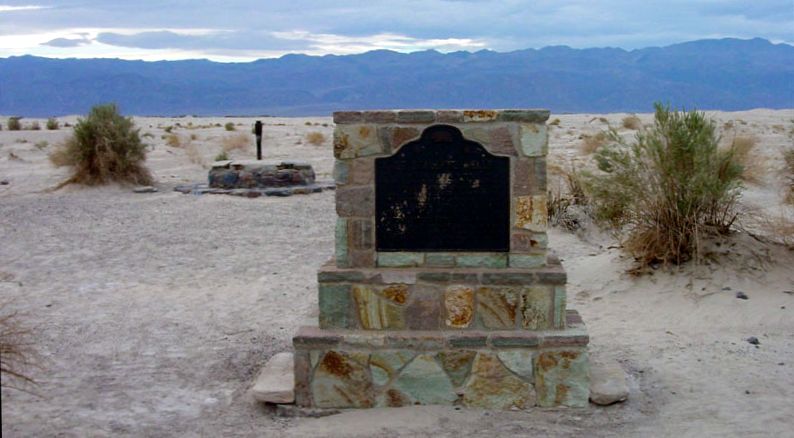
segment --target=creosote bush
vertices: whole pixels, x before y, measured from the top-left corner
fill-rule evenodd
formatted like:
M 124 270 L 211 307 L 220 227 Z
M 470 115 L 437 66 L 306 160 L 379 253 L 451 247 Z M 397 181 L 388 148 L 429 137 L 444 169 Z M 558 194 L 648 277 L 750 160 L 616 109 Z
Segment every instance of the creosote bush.
M 9 131 L 18 131 L 22 129 L 21 123 L 20 121 L 21 117 L 10 117 L 7 123 L 7 127 Z
M 25 387 L 36 382 L 29 375 L 30 370 L 34 368 L 37 356 L 32 339 L 33 332 L 22 323 L 18 314 L 8 310 L 8 302 L 0 304 L 0 387 L 16 389 L 26 391 Z
M 318 146 L 323 144 L 326 140 L 326 139 L 325 135 L 320 132 L 315 131 L 307 133 L 306 136 L 306 141 L 311 144 L 314 145 Z
M 49 118 L 46 123 L 46 126 L 47 130 L 58 130 L 59 128 L 59 122 L 54 118 Z
M 36 131 L 41 129 L 40 125 L 38 121 L 33 121 L 29 128 L 31 130 L 36 130 Z
M 227 131 L 235 131 L 236 129 L 235 125 L 231 122 L 227 122 L 224 126 L 224 129 Z
M 68 165 L 73 167 L 72 176 L 62 184 L 75 183 L 90 185 L 103 184 L 113 181 L 138 184 L 152 184 L 151 175 L 144 165 L 146 146 L 142 142 L 131 118 L 121 116 L 114 104 L 94 106 L 87 117 L 78 121 L 74 128 L 74 132 L 64 145 L 50 156 L 52 162 L 56 165 Z
M 603 223 L 626 230 L 623 246 L 643 264 L 651 264 L 660 262 L 678 264 L 697 257 L 701 238 L 709 234 L 729 232 L 736 218 L 735 207 L 741 187 L 742 166 L 736 161 L 734 149 L 719 150 L 715 122 L 706 118 L 703 112 L 671 111 L 669 107 L 656 103 L 654 125 L 638 132 L 633 143 L 629 144 L 613 132 L 613 142 L 597 150 L 595 157 L 599 172 L 585 175 L 585 186 L 592 203 L 595 218 Z

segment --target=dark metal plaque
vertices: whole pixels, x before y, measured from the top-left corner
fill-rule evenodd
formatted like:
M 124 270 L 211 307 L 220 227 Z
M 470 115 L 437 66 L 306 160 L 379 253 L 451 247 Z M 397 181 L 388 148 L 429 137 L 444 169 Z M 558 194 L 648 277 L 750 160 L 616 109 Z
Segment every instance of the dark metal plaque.
M 510 193 L 509 158 L 491 155 L 478 143 L 464 139 L 460 131 L 452 126 L 438 125 L 426 129 L 419 140 L 406 144 L 392 157 L 375 159 L 376 207 L 376 245 L 378 251 L 494 251 L 505 252 L 509 250 L 509 229 Z

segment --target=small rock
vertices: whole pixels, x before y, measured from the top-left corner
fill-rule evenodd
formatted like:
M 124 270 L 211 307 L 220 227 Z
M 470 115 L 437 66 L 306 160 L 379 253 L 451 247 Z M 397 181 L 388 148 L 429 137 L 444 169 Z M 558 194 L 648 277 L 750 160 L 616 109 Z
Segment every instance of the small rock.
M 138 186 L 140 187 L 135 187 L 133 190 L 134 193 L 153 193 L 158 192 L 158 188 L 151 186 Z
M 754 336 L 752 336 L 748 338 L 747 337 L 746 341 L 751 344 L 754 345 L 760 345 L 760 342 L 758 338 Z
M 294 363 L 293 354 L 288 352 L 283 352 L 277 354 L 270 358 L 260 372 L 251 391 L 252 396 L 258 401 L 263 402 L 281 404 L 294 402 Z
M 590 401 L 598 405 L 605 406 L 624 401 L 628 398 L 629 392 L 625 373 L 620 365 L 617 361 L 613 360 L 604 361 L 592 360 L 590 366 Z
M 724 287 L 723 286 L 722 291 L 730 291 L 731 289 L 731 287 L 726 287 L 728 286 Z
M 746 300 L 747 300 L 750 298 L 743 292 L 740 291 L 736 293 L 736 298 Z
M 4 180 L 0 180 L 0 185 L 9 185 L 10 183 L 11 182 L 7 179 L 2 179 Z

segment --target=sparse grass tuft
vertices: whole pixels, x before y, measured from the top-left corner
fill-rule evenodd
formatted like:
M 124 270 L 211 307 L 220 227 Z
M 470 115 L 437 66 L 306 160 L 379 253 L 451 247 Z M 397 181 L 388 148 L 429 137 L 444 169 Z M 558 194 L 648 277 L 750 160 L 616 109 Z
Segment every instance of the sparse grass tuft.
M 222 150 L 228 153 L 234 150 L 245 150 L 251 143 L 248 135 L 241 133 L 238 134 L 224 137 L 222 140 Z
M 103 184 L 113 181 L 147 185 L 152 183 L 151 175 L 144 165 L 146 147 L 142 142 L 131 118 L 123 117 L 114 104 L 93 106 L 86 119 L 80 119 L 74 128 L 74 133 L 63 146 L 50 155 L 50 159 L 56 166 L 68 165 L 73 167 L 72 176 L 57 188 L 69 183 L 74 183 L 90 185 Z
M 49 118 L 46 123 L 46 126 L 47 130 L 58 130 L 59 128 L 59 123 L 57 119 L 53 118 Z
M 33 121 L 35 122 L 32 122 L 29 128 L 29 130 L 33 130 L 35 131 L 42 130 L 38 121 Z
M 553 167 L 551 171 L 562 177 L 564 187 L 560 186 L 556 191 L 550 189 L 547 194 L 548 204 L 548 219 L 549 223 L 555 226 L 561 226 L 569 230 L 574 231 L 584 226 L 581 220 L 592 215 L 589 208 L 590 201 L 584 189 L 583 178 L 582 173 L 572 166 L 570 170 L 566 170 L 560 167 Z
M 715 124 L 700 111 L 685 112 L 673 111 L 667 106 L 655 104 L 655 121 L 653 127 L 637 132 L 634 143 L 628 144 L 613 133 L 613 143 L 600 148 L 595 157 L 600 172 L 586 176 L 585 188 L 593 204 L 595 218 L 614 227 L 625 227 L 627 234 L 623 245 L 643 266 L 660 262 L 678 264 L 698 257 L 701 239 L 708 234 L 724 234 L 729 232 L 736 217 L 735 208 L 741 187 L 741 166 L 736 160 L 733 148 L 719 150 Z
M 640 130 L 642 127 L 642 123 L 640 119 L 635 115 L 630 115 L 622 119 L 622 126 L 627 129 L 636 130 Z
M 734 152 L 736 160 L 743 168 L 741 177 L 744 181 L 757 184 L 761 182 L 764 174 L 763 157 L 754 151 L 758 141 L 755 136 L 738 136 L 733 139 L 731 147 Z
M 231 122 L 227 122 L 224 126 L 224 129 L 227 131 L 235 131 L 236 129 L 235 125 Z
M 196 147 L 192 142 L 188 141 L 185 147 L 185 153 L 191 163 L 197 164 L 203 167 L 207 167 L 203 157 Z
M 40 141 L 36 143 L 35 142 L 34 147 L 39 150 L 43 150 L 48 147 L 49 143 L 46 141 Z
M 585 155 L 589 155 L 595 152 L 600 148 L 607 144 L 610 140 L 610 135 L 609 131 L 601 131 L 595 134 L 583 134 L 581 138 L 582 142 L 580 148 L 581 153 Z
M 213 159 L 216 161 L 227 161 L 230 159 L 226 151 L 224 150 L 223 150 Z
M 22 129 L 22 126 L 20 120 L 22 119 L 19 117 L 10 117 L 7 123 L 7 127 L 9 131 L 18 131 Z
M 310 144 L 318 146 L 323 144 L 326 140 L 326 136 L 322 133 L 317 131 L 313 131 L 306 134 L 306 141 Z
M 547 125 L 552 126 L 560 126 L 561 121 L 559 118 L 555 118 Z

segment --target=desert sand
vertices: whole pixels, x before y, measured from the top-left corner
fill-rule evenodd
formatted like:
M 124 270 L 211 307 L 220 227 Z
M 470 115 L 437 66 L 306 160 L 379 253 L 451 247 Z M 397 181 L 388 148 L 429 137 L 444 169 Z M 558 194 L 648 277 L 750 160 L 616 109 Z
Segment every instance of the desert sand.
M 569 306 L 580 311 L 591 332 L 591 355 L 617 359 L 628 373 L 631 393 L 628 402 L 607 407 L 500 412 L 442 407 L 422 407 L 352 411 L 322 418 L 280 418 L 252 400 L 247 391 L 261 365 L 276 352 L 289 350 L 294 331 L 317 316 L 315 270 L 333 254 L 334 193 L 251 199 L 219 195 L 185 195 L 172 191 L 177 184 L 203 181 L 225 137 L 248 134 L 249 146 L 229 152 L 232 158 L 253 157 L 252 118 L 134 118 L 150 148 L 147 163 L 157 179 L 158 193 L 136 194 L 128 187 L 66 187 L 53 193 L 44 191 L 66 179 L 67 168 L 53 168 L 46 157 L 71 131 L 7 131 L 7 117 L 0 117 L 0 179 L 9 183 L 0 187 L 0 298 L 35 330 L 41 367 L 29 370 L 38 383 L 29 393 L 2 389 L 2 436 L 436 436 L 792 436 L 794 426 L 794 252 L 739 231 L 727 241 L 707 245 L 699 265 L 659 269 L 639 278 L 625 273 L 633 264 L 614 237 L 589 225 L 576 232 L 558 228 L 550 229 L 550 246 L 559 254 L 569 274 Z M 781 151 L 794 143 L 794 110 L 713 113 L 727 141 L 735 135 L 755 135 L 759 181 L 746 186 L 742 202 L 744 228 L 763 235 L 753 216 L 794 214 L 783 202 Z M 321 180 L 332 179 L 331 118 L 263 118 L 265 158 L 309 160 Z M 551 115 L 561 122 L 550 130 L 550 162 L 565 166 L 590 160 L 580 151 L 581 135 L 605 129 L 606 122 L 618 128 L 626 114 Z M 182 147 L 166 146 L 164 128 L 178 124 L 172 131 L 182 137 Z M 321 145 L 309 144 L 304 137 L 315 130 L 327 138 Z M 214 124 L 238 123 L 234 133 Z M 761 341 L 757 347 L 745 341 L 752 335 Z M 59 119 L 74 124 L 76 116 Z M 749 299 L 736 299 L 741 290 Z M 653 115 L 641 114 L 647 124 Z

